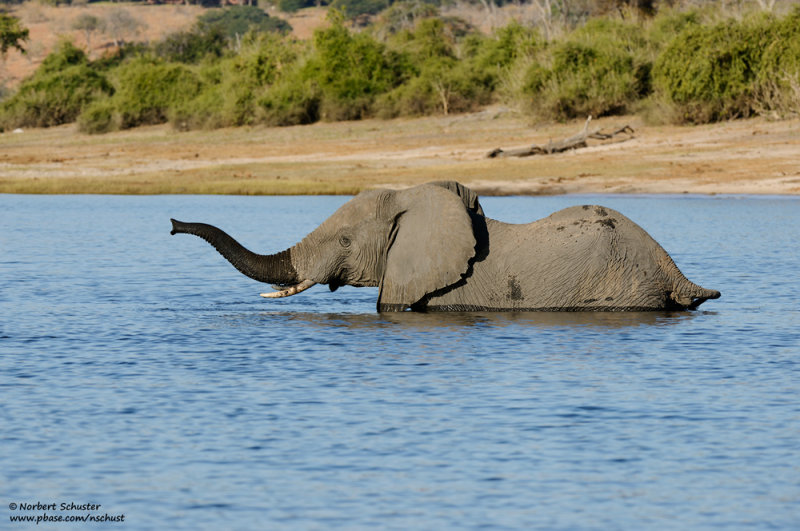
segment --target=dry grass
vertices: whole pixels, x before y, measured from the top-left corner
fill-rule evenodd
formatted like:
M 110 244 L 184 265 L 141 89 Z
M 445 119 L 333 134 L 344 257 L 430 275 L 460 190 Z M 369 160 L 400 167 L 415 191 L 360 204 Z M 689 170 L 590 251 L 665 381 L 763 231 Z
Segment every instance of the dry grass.
M 473 187 L 484 194 L 629 193 L 741 193 L 800 194 L 800 167 L 796 166 L 800 145 L 800 119 L 771 122 L 760 118 L 698 127 L 644 126 L 634 116 L 600 120 L 594 125 L 607 128 L 628 123 L 636 129 L 635 139 L 623 143 L 597 144 L 576 152 L 519 159 L 486 159 L 487 152 L 496 147 L 511 148 L 568 137 L 582 129 L 582 121 L 535 128 L 501 109 L 494 108 L 473 114 L 387 121 L 371 120 L 279 128 L 245 128 L 178 133 L 164 125 L 97 136 L 80 135 L 73 126 L 0 134 L 0 193 L 207 194 L 353 194 L 362 189 L 387 186 L 400 187 L 433 180 L 454 179 Z

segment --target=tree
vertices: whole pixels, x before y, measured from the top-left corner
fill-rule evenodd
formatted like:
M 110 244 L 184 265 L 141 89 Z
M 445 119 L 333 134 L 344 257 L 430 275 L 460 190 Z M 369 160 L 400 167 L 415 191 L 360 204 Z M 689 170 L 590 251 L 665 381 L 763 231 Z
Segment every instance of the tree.
M 96 16 L 86 13 L 84 13 L 77 17 L 72 24 L 72 28 L 76 30 L 83 31 L 84 33 L 87 46 L 87 51 L 90 55 L 92 50 L 91 43 L 92 34 L 98 31 L 103 31 L 105 28 L 105 22 Z
M 21 25 L 19 20 L 16 17 L 0 13 L 0 56 L 5 57 L 9 49 L 14 48 L 22 53 L 26 52 L 21 43 L 29 39 L 29 30 Z
M 334 8 L 343 11 L 346 15 L 348 19 L 354 20 L 363 15 L 375 15 L 389 7 L 391 2 L 388 0 L 334 0 L 329 4 Z
M 260 8 L 253 6 L 233 6 L 223 9 L 210 11 L 200 16 L 196 25 L 196 31 L 200 33 L 208 33 L 212 31 L 219 31 L 232 41 L 245 35 L 248 31 L 288 33 L 293 28 L 285 21 L 276 17 L 271 17 Z
M 381 13 L 381 19 L 377 27 L 377 34 L 380 39 L 383 40 L 404 30 L 410 32 L 414 30 L 418 21 L 428 18 L 436 18 L 440 16 L 440 12 L 438 8 L 432 4 L 424 0 L 410 0 L 403 2 L 395 2 L 387 9 Z
M 128 11 L 119 7 L 110 12 L 107 19 L 107 25 L 113 39 L 118 48 L 124 44 L 126 37 L 138 34 L 139 30 L 146 25 L 142 21 L 135 17 Z
M 277 5 L 280 10 L 286 13 L 293 13 L 301 9 L 314 6 L 315 5 L 327 4 L 327 1 L 323 2 L 319 0 L 278 0 Z
M 192 31 L 183 31 L 170 34 L 154 46 L 157 55 L 173 62 L 196 63 L 207 57 L 221 57 L 227 45 L 228 41 L 221 29 L 215 27 L 202 30 L 196 28 Z

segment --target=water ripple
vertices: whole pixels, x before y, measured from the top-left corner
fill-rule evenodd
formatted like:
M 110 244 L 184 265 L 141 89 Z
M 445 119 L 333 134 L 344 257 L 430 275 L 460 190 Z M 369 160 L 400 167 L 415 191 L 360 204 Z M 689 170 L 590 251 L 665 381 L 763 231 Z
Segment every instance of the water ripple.
M 338 198 L 0 196 L 4 250 L 14 249 L 14 257 L 1 259 L 0 340 L 0 493 L 5 500 L 94 500 L 110 513 L 125 513 L 127 529 L 281 528 L 412 529 L 798 528 L 797 436 L 800 335 L 800 284 L 792 280 L 799 268 L 800 210 L 797 200 L 766 198 L 486 198 L 484 208 L 496 218 L 526 222 L 573 202 L 602 203 L 621 210 L 650 230 L 692 279 L 723 291 L 723 297 L 692 313 L 531 313 L 375 314 L 376 289 L 343 288 L 332 294 L 322 287 L 282 301 L 263 301 L 258 284 L 237 274 L 201 241 L 170 239 L 166 222 L 172 215 L 221 224 L 261 252 L 281 249 L 298 239 L 345 200 Z M 124 237 L 107 229 L 124 227 Z

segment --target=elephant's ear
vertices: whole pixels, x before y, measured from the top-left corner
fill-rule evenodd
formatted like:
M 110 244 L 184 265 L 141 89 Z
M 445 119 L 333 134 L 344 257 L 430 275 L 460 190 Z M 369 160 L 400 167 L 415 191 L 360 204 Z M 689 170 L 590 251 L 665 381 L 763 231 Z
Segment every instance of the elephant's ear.
M 470 267 L 470 260 L 474 257 L 476 241 L 474 236 L 471 218 L 460 197 L 440 186 L 428 184 L 395 193 L 394 199 L 399 211 L 389 242 L 378 300 L 378 311 L 403 311 L 419 301 L 429 294 L 458 282 Z
M 455 181 L 435 181 L 429 183 L 449 190 L 459 196 L 466 207 L 471 211 L 483 217 L 484 213 L 478 199 L 478 194 L 471 189 Z

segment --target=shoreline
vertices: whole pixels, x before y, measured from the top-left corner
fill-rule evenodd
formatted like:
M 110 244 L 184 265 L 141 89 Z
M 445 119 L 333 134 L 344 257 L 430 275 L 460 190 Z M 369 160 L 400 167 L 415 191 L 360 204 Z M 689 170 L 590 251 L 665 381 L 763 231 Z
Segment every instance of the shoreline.
M 385 187 L 398 188 L 435 180 L 456 180 L 487 196 L 526 195 L 602 194 L 800 195 L 800 118 L 776 121 L 757 118 L 697 126 L 647 126 L 636 116 L 610 117 L 592 121 L 590 129 L 611 130 L 627 124 L 635 130 L 631 139 L 591 140 L 586 148 L 555 154 L 516 158 L 488 159 L 487 154 L 494 148 L 513 149 L 565 139 L 581 131 L 584 121 L 533 126 L 503 107 L 491 107 L 471 114 L 402 119 L 323 123 L 281 128 L 251 127 L 177 133 L 168 125 L 151 126 L 103 135 L 84 135 L 72 125 L 0 134 L 0 193 L 109 194 L 351 195 L 365 189 Z

